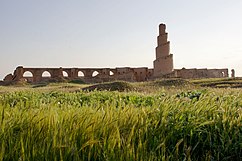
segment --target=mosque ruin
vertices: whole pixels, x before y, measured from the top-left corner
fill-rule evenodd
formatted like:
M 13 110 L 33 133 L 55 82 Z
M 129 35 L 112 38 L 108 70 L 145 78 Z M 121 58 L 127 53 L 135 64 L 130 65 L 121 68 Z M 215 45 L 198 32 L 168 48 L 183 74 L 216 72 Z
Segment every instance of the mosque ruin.
M 160 78 L 182 78 L 186 79 L 195 78 L 220 78 L 229 77 L 227 68 L 223 69 L 206 69 L 208 68 L 200 69 L 184 69 L 186 68 L 178 69 L 174 69 L 173 64 L 173 54 L 170 53 L 170 43 L 168 40 L 168 34 L 166 31 L 166 24 L 159 24 L 159 36 L 157 37 L 156 58 L 153 63 L 154 68 L 150 69 L 146 67 L 134 68 L 127 67 L 117 68 L 61 68 L 27 68 L 20 66 L 16 68 L 13 74 L 9 74 L 4 78 L 3 83 L 12 83 L 21 81 L 25 81 L 31 83 L 49 82 L 53 81 L 76 80 L 81 80 L 87 83 L 93 83 L 120 80 L 135 82 L 146 81 L 155 79 Z M 234 70 L 232 70 L 232 77 L 235 77 Z M 49 73 L 46 76 L 45 73 Z

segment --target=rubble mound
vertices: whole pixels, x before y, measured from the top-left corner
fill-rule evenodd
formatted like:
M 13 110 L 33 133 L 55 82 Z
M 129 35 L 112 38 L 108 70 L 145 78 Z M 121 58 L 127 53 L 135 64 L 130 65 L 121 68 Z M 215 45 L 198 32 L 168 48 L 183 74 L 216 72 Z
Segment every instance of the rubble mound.
M 134 89 L 133 85 L 130 84 L 130 83 L 122 81 L 114 81 L 116 82 L 112 82 L 97 84 L 87 87 L 86 87 L 81 90 L 88 91 L 92 91 L 96 90 L 101 91 L 122 91 L 120 92 L 125 91 L 132 91 Z
M 151 85 L 158 86 L 183 86 L 192 85 L 189 81 L 182 79 L 158 79 L 160 80 L 156 80 L 151 83 Z

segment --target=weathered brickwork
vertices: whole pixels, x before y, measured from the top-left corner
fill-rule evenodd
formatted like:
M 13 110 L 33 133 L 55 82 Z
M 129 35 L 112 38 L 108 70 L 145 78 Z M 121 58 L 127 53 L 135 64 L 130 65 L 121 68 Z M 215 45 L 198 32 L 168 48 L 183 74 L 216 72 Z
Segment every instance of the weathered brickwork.
M 107 68 L 25 68 L 21 66 L 18 66 L 14 72 L 14 74 L 10 74 L 5 77 L 3 81 L 26 81 L 31 83 L 35 83 L 49 81 L 63 81 L 64 79 L 69 80 L 73 80 L 80 79 L 86 82 L 92 83 L 97 82 L 102 82 L 118 80 L 133 81 L 145 81 L 150 80 L 153 74 L 153 70 L 152 69 L 144 68 L 128 68 L 130 67 L 122 68 L 113 68 L 115 69 Z M 49 75 L 50 76 L 45 76 L 44 73 L 48 73 Z M 30 73 L 30 74 L 26 76 L 25 73 Z
M 154 60 L 154 77 L 162 77 L 162 76 L 167 74 L 172 73 L 173 69 L 173 56 L 174 55 L 170 54 L 170 43 L 168 40 L 168 33 L 166 33 L 166 25 L 164 24 L 160 24 L 159 27 L 159 35 L 157 38 L 157 44 L 158 46 L 156 48 L 156 60 Z

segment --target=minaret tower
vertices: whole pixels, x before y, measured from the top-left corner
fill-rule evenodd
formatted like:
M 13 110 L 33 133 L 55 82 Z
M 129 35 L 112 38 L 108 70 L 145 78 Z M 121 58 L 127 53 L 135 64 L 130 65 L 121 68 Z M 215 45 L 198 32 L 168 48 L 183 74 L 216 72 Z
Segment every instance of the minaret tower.
M 164 24 L 160 24 L 159 27 L 159 35 L 157 38 L 158 45 L 156 48 L 156 60 L 154 60 L 154 77 L 157 77 L 165 75 L 173 72 L 173 54 L 170 54 L 170 43 L 171 42 L 167 41 L 168 37 L 168 33 L 166 33 L 166 25 Z

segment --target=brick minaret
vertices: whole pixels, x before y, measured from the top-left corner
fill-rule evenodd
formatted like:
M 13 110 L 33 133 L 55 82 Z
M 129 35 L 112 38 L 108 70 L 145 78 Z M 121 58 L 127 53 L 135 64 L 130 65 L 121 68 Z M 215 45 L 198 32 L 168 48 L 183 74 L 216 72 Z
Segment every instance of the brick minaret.
M 170 54 L 170 43 L 171 42 L 167 41 L 168 37 L 168 33 L 166 33 L 166 25 L 164 24 L 160 24 L 159 27 L 159 35 L 157 38 L 158 45 L 156 48 L 156 60 L 154 60 L 154 77 L 158 77 L 163 75 L 171 73 L 173 70 L 173 54 Z

